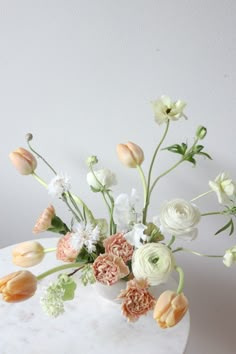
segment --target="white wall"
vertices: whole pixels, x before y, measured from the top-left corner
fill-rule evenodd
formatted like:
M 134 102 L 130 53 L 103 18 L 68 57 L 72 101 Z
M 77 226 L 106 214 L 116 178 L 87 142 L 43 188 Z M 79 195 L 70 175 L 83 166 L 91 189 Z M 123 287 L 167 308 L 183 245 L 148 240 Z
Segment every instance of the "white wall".
M 169 0 L 91 1 L 55 0 L 35 1 L 0 0 L 0 52 L 1 182 L 0 186 L 1 228 L 0 247 L 33 238 L 31 230 L 38 216 L 51 200 L 44 189 L 32 178 L 19 176 L 8 160 L 8 153 L 19 146 L 27 147 L 23 137 L 28 131 L 34 134 L 33 145 L 60 171 L 67 171 L 72 178 L 73 189 L 92 206 L 97 215 L 104 215 L 105 211 L 98 196 L 91 193 L 85 181 L 86 169 L 84 159 L 94 153 L 100 158 L 101 166 L 108 167 L 117 173 L 119 184 L 114 193 L 129 192 L 133 186 L 137 186 L 141 194 L 141 186 L 135 171 L 124 168 L 117 159 L 115 149 L 117 143 L 131 140 L 142 146 L 146 157 L 143 169 L 147 169 L 153 149 L 163 129 L 154 123 L 150 101 L 165 93 L 176 99 L 181 98 L 188 103 L 186 110 L 189 120 L 173 124 L 165 145 L 180 142 L 189 138 L 190 143 L 197 126 L 202 124 L 208 127 L 208 135 L 204 142 L 206 149 L 215 159 L 210 162 L 200 158 L 196 170 L 188 163 L 161 182 L 155 193 L 149 214 L 154 216 L 163 200 L 179 196 L 190 199 L 208 189 L 208 180 L 215 177 L 220 171 L 228 171 L 236 179 L 235 154 L 236 74 L 235 70 L 236 48 L 235 16 L 236 4 L 235 0 Z M 226 269 L 220 260 L 205 259 L 183 254 L 177 259 L 186 269 L 186 294 L 190 300 L 191 330 L 188 348 L 188 354 L 210 353 L 219 354 L 233 354 L 235 350 L 235 268 Z M 222 217 L 214 217 L 202 221 L 198 239 L 188 246 L 201 252 L 221 253 L 235 243 L 236 234 L 230 237 L 226 234 L 216 237 L 212 235 L 222 223 Z M 213 194 L 197 204 L 203 211 L 214 210 L 219 207 Z M 175 157 L 164 153 L 160 158 L 159 171 L 170 165 Z M 59 201 L 53 202 L 60 216 L 67 218 L 66 208 Z M 41 163 L 36 171 L 46 180 L 50 179 L 50 174 Z

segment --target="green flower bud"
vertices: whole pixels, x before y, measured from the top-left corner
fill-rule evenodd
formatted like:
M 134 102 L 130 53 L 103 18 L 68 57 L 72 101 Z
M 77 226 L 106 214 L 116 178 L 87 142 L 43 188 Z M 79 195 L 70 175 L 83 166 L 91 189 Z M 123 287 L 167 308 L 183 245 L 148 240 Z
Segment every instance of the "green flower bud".
M 196 137 L 202 140 L 203 139 L 204 139 L 207 133 L 207 129 L 203 126 L 199 126 L 197 129 L 196 133 Z

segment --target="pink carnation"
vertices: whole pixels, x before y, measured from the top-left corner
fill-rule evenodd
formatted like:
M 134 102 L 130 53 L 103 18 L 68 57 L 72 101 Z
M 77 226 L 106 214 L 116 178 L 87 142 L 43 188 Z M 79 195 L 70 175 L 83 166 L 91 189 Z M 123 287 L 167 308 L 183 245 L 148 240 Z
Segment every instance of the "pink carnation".
M 116 256 L 112 254 L 108 254 L 104 253 L 97 257 L 93 264 L 94 275 L 97 281 L 98 281 L 106 285 L 112 285 L 118 281 L 120 279 L 128 275 L 129 274 L 129 270 L 128 266 L 126 266 L 122 258 Z
M 120 257 L 124 260 L 125 263 L 132 258 L 133 252 L 133 247 L 132 245 L 128 243 L 123 234 L 119 233 L 118 233 L 111 236 L 104 240 L 103 244 L 105 248 L 105 252 Z
M 118 298 L 123 300 L 122 305 L 122 309 L 123 313 L 129 321 L 136 321 L 142 315 L 146 314 L 150 310 L 154 308 L 156 300 L 148 291 L 148 284 L 147 280 L 140 280 L 132 279 L 127 284 L 126 290 L 122 290 Z
M 74 262 L 79 252 L 79 251 L 73 248 L 71 244 L 71 240 L 72 234 L 68 232 L 67 234 L 59 239 L 57 246 L 56 256 L 58 260 L 61 260 L 67 262 Z

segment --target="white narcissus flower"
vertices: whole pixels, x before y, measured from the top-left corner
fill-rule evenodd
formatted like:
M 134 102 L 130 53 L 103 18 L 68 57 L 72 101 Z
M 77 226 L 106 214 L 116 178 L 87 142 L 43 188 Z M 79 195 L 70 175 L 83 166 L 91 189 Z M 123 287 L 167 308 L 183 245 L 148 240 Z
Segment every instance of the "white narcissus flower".
M 133 255 L 132 262 L 132 270 L 134 275 L 137 280 L 143 279 L 147 279 L 149 285 L 157 285 L 166 282 L 175 265 L 175 261 L 172 253 L 168 247 L 162 244 L 158 243 L 147 243 L 136 250 Z
M 138 214 L 135 210 L 136 205 L 137 201 L 138 203 L 139 197 L 136 190 L 132 188 L 131 195 L 132 196 L 128 196 L 128 194 L 123 193 L 118 196 L 115 200 L 114 207 L 114 212 L 113 214 L 114 220 L 117 225 L 117 230 L 124 233 L 128 231 L 134 223 L 137 223 Z
M 161 231 L 167 232 L 172 235 L 176 236 L 185 240 L 192 240 L 196 238 L 198 231 L 196 226 L 200 220 L 201 215 L 199 209 L 193 204 L 182 199 L 174 199 L 167 202 L 163 205 L 161 210 L 159 219 L 161 226 Z
M 180 100 L 173 102 L 171 100 L 168 96 L 163 95 L 160 99 L 157 100 L 152 102 L 154 112 L 156 121 L 159 125 L 163 123 L 168 122 L 168 120 L 177 120 L 183 116 L 183 109 L 185 108 L 186 104 L 186 103 Z
M 109 188 L 112 186 L 117 184 L 117 182 L 115 174 L 108 169 L 102 169 L 94 171 L 94 175 L 91 171 L 87 175 L 87 183 L 92 187 L 95 189 L 99 190 L 101 187 L 101 185 L 108 189 Z M 96 175 L 96 179 L 95 177 Z
M 61 197 L 62 194 L 69 191 L 71 187 L 70 180 L 70 178 L 65 174 L 60 173 L 53 178 L 48 185 L 48 193 L 53 196 Z
M 136 248 L 138 248 L 142 246 L 143 245 L 142 241 L 146 241 L 148 237 L 144 233 L 144 232 L 147 227 L 147 226 L 140 223 L 138 224 L 136 224 L 133 226 L 131 231 L 123 235 L 128 242 L 129 243 Z
M 235 196 L 236 192 L 236 185 L 228 175 L 224 172 L 223 172 L 216 177 L 214 181 L 209 181 L 209 185 L 210 187 L 217 195 L 218 200 L 220 204 L 226 204 L 230 202 L 230 197 L 231 197 Z
M 236 246 L 235 246 L 231 248 L 227 250 L 226 250 L 225 254 L 223 258 L 223 262 L 225 266 L 230 267 L 235 263 L 236 263 Z

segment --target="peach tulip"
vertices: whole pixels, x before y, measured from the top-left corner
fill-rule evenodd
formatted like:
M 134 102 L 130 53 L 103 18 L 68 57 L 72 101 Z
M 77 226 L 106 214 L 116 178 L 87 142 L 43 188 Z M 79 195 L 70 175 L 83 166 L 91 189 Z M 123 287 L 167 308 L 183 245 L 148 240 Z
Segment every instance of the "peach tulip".
M 117 153 L 120 160 L 123 164 L 129 167 L 134 168 L 138 165 L 141 165 L 144 160 L 144 155 L 143 151 L 139 146 L 134 143 L 130 142 L 126 143 L 128 144 L 118 144 L 117 147 Z
M 41 262 L 44 257 L 45 253 L 44 252 L 44 248 L 39 242 L 33 241 L 27 241 L 29 242 L 24 242 L 19 244 L 13 249 L 12 254 L 13 259 L 12 260 L 14 264 L 21 267 L 25 267 L 25 268 L 33 266 Z
M 21 147 L 14 151 L 9 154 L 9 157 L 12 163 L 21 175 L 28 175 L 33 173 L 37 166 L 37 161 L 33 154 L 27 150 Z
M 20 271 L 14 272 L 0 279 L 0 294 L 2 294 L 3 300 L 7 302 L 18 302 L 26 300 L 34 295 L 37 288 L 37 279 L 31 272 L 23 270 L 24 271 Z
M 172 291 L 168 290 L 162 293 L 159 297 L 156 303 L 154 310 L 153 317 L 157 322 L 161 328 L 167 328 L 175 326 L 183 317 L 186 312 L 187 312 L 188 308 L 188 301 L 186 297 L 185 297 L 183 293 L 178 294 Z

